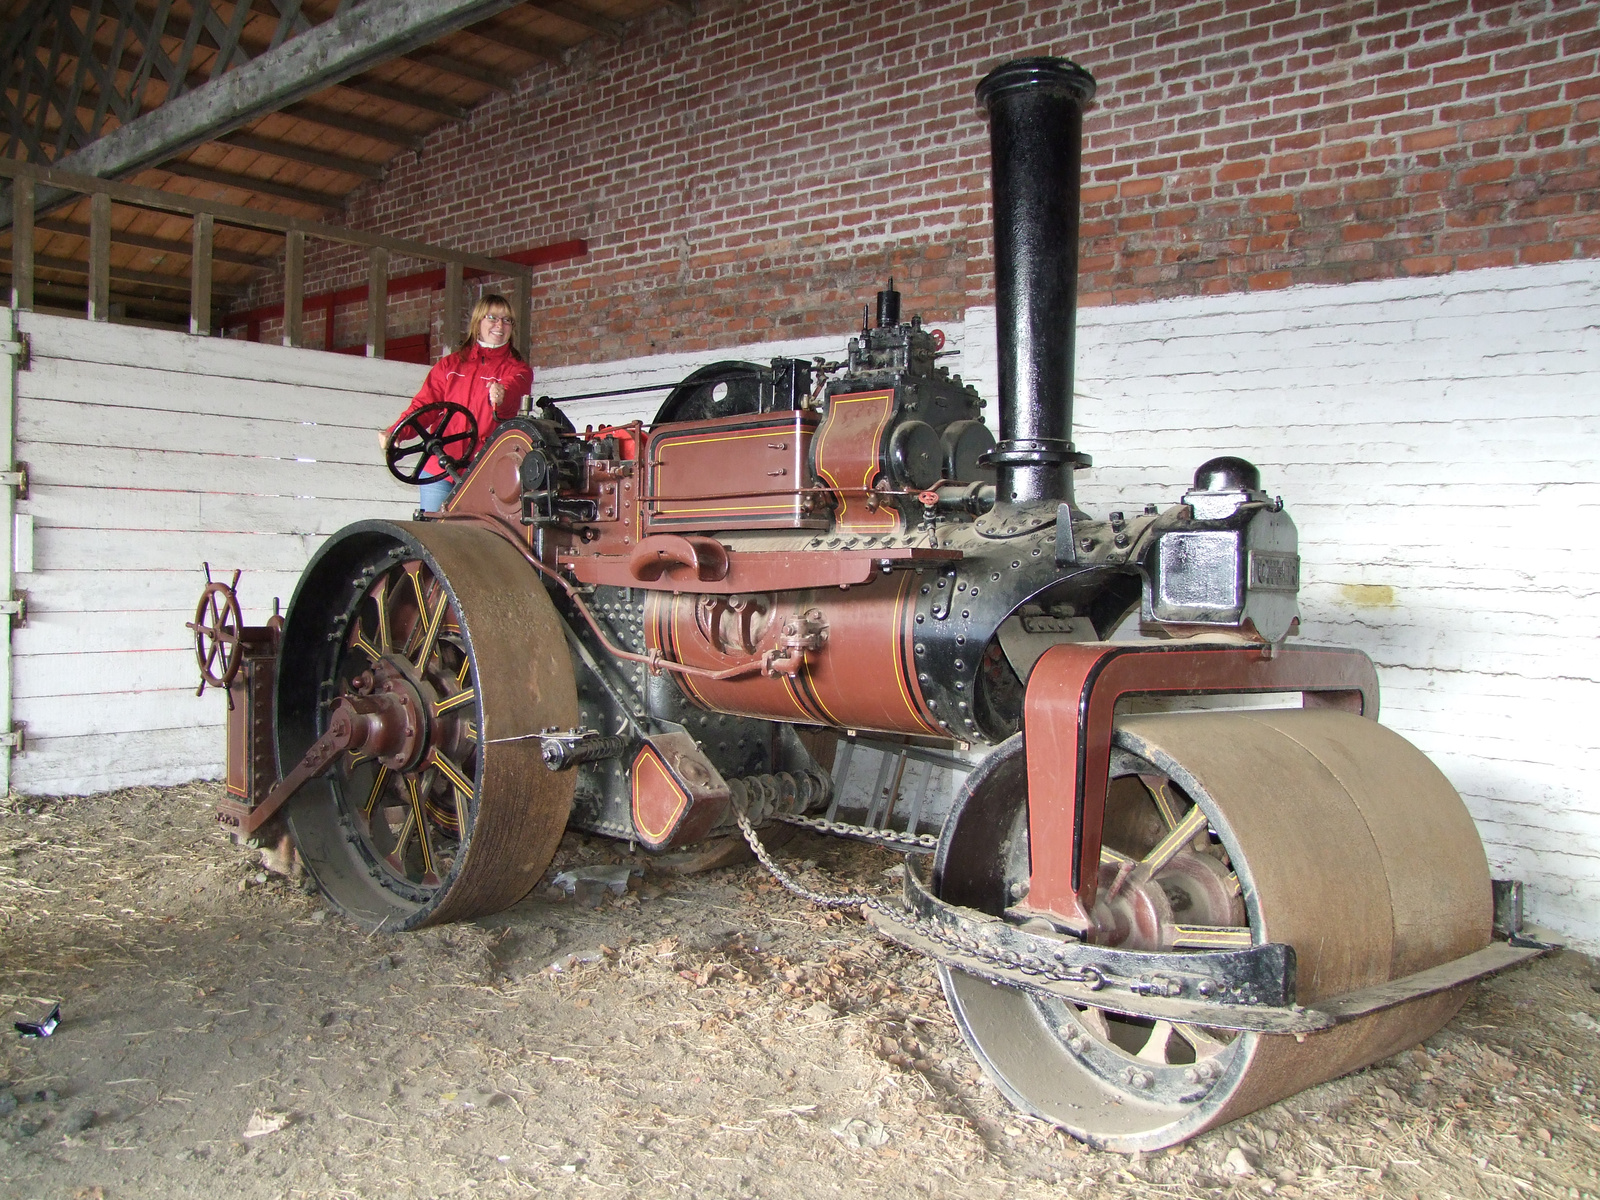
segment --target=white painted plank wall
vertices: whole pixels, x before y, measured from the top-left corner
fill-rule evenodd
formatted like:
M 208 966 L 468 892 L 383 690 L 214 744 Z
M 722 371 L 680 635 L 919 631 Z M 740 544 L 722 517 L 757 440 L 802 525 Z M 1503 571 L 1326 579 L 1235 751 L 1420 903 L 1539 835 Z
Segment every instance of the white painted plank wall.
M 18 457 L 31 467 L 30 495 L 17 509 L 34 517 L 34 570 L 17 578 L 29 597 L 29 624 L 13 633 L 16 718 L 27 726 L 27 752 L 13 762 L 13 786 L 30 794 L 81 794 L 138 783 L 167 783 L 221 776 L 224 702 L 214 691 L 196 700 L 197 670 L 187 629 L 203 583 L 203 560 L 223 579 L 242 568 L 241 598 L 247 623 L 265 621 L 275 595 L 287 600 L 303 566 L 326 535 L 349 522 L 372 516 L 408 517 L 415 493 L 393 481 L 379 461 L 375 432 L 393 419 L 420 384 L 425 367 L 25 313 L 20 321 L 32 344 L 32 367 L 18 376 Z
M 1283 496 L 1299 526 L 1304 559 L 1303 638 L 1359 646 L 1377 661 L 1383 688 L 1383 720 L 1427 751 L 1461 791 L 1482 832 L 1494 870 L 1529 882 L 1529 915 L 1592 952 L 1600 945 L 1600 728 L 1589 715 L 1599 698 L 1600 650 L 1586 609 L 1600 590 L 1600 262 L 1591 261 L 1337 287 L 1306 288 L 1083 310 L 1079 318 L 1076 441 L 1100 465 L 1079 475 L 1079 503 L 1094 513 L 1176 502 L 1198 464 L 1215 453 L 1238 453 L 1260 464 L 1267 489 Z M 543 371 L 540 390 L 556 395 L 674 380 L 711 360 L 797 354 L 840 358 L 848 332 L 837 337 Z M 958 356 L 946 362 L 996 399 L 993 308 L 973 308 L 962 325 L 941 325 Z M 659 396 L 572 405 L 577 423 L 649 418 Z

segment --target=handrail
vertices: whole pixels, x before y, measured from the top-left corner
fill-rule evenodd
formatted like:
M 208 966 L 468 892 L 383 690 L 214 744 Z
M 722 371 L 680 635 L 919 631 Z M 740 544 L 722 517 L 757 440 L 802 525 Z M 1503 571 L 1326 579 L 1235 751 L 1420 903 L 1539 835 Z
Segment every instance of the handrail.
M 278 233 L 299 232 L 311 237 L 353 245 L 382 248 L 400 254 L 442 262 L 452 262 L 512 278 L 531 273 L 527 267 L 508 260 L 447 249 L 422 242 L 368 233 L 247 207 L 203 200 L 45 166 L 0 159 L 0 177 L 25 178 L 78 192 L 106 194 L 126 205 L 193 215 L 209 214 L 226 224 Z
M 199 199 L 47 166 L 0 159 L 0 179 L 13 179 L 12 307 L 23 311 L 34 308 L 34 190 L 40 184 L 91 195 L 87 301 L 87 316 L 94 321 L 110 320 L 111 202 L 194 217 L 190 291 L 190 333 L 208 336 L 214 332 L 211 304 L 212 242 L 215 223 L 284 235 L 284 344 L 303 346 L 304 248 L 306 237 L 366 248 L 369 260 L 367 352 L 370 358 L 385 356 L 389 254 L 397 254 L 445 264 L 445 329 L 459 329 L 464 275 L 467 270 L 515 280 L 516 346 L 526 356 L 530 342 L 532 268 L 513 260 L 463 252 L 407 239 L 360 231 L 247 207 Z

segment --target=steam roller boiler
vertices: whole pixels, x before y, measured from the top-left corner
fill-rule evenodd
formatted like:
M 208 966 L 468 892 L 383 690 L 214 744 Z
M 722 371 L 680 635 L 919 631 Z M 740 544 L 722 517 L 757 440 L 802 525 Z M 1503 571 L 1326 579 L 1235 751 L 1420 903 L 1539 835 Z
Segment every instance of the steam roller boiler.
M 283 618 L 245 628 L 231 584 L 210 584 L 193 624 L 204 676 L 229 692 L 229 798 L 220 816 L 242 838 L 293 848 L 330 903 L 361 927 L 403 930 L 496 913 L 539 882 L 565 829 L 586 830 L 659 852 L 739 833 L 797 891 L 761 848 L 765 831 L 794 823 L 933 856 L 930 872 L 908 860 L 903 897 L 806 896 L 860 909 L 879 932 L 936 960 L 954 1016 L 974 1053 L 1011 1101 L 1096 1146 L 1128 1151 L 1168 1145 L 1429 1037 L 1464 1003 L 1464 984 L 1539 952 L 1537 942 L 1494 935 L 1493 888 L 1475 827 L 1450 783 L 1417 749 L 1379 724 L 1377 675 L 1357 650 L 1295 644 L 1300 564 L 1295 523 L 1246 460 L 1211 458 L 1174 505 L 1094 518 L 1074 504 L 1074 472 L 1090 464 L 1071 442 L 1080 143 L 1093 78 L 1069 60 L 1031 57 L 998 67 L 977 88 L 991 128 L 1000 397 L 992 434 L 978 393 L 940 365 L 942 336 L 901 315 L 892 282 L 839 361 L 724 362 L 700 370 L 670 391 L 654 421 L 578 430 L 548 397 L 498 427 L 474 460 L 470 413 L 423 409 L 394 438 L 388 463 L 402 480 L 427 482 L 431 462 L 455 482 L 442 512 L 355 523 L 329 538 L 308 565 Z M 895 807 L 900 780 L 879 779 L 865 817 L 843 820 L 844 749 L 870 737 L 905 763 L 961 765 L 959 795 L 932 829 Z M 1294 707 L 1249 707 L 1261 694 L 1292 696 Z M 1141 637 L 1107 640 L 1136 614 Z

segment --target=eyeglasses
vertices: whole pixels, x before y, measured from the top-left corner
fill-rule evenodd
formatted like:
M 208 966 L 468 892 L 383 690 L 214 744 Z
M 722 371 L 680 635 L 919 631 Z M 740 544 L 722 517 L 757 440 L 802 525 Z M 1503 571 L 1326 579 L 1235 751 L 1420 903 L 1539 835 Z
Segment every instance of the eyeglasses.
M 513 324 L 513 318 L 509 316 L 488 315 L 482 318 L 482 323 L 489 324 L 509 325 Z

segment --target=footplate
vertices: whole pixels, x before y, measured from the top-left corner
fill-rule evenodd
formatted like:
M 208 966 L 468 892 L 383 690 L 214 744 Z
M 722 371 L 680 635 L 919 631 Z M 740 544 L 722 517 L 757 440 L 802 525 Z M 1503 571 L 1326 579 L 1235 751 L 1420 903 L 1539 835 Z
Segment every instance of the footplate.
M 881 904 L 863 906 L 866 919 L 881 935 L 953 968 L 994 983 L 1090 1007 L 1180 1024 L 1265 1033 L 1305 1035 L 1490 975 L 1545 952 L 1547 947 L 1494 943 L 1479 952 L 1414 975 L 1323 1001 L 1315 1010 L 1294 1003 L 1295 956 L 1292 946 L 1271 943 L 1242 950 L 1181 952 L 1124 951 L 1026 931 L 973 910 L 947 904 L 931 895 L 907 866 L 904 910 Z

